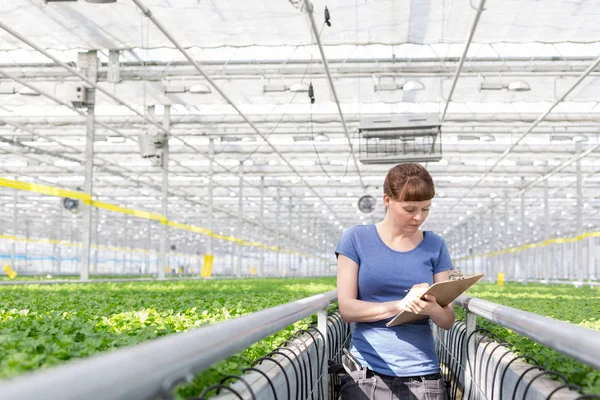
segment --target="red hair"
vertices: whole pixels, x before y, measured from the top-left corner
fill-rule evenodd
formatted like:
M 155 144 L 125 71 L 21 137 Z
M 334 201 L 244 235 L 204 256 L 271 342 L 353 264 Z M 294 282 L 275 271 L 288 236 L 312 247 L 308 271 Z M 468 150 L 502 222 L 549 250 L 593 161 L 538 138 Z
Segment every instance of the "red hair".
M 413 163 L 404 163 L 397 165 L 389 170 L 384 181 L 384 193 L 388 195 L 391 199 L 398 201 L 422 201 L 431 200 L 435 195 L 434 181 L 426 169 L 419 164 Z

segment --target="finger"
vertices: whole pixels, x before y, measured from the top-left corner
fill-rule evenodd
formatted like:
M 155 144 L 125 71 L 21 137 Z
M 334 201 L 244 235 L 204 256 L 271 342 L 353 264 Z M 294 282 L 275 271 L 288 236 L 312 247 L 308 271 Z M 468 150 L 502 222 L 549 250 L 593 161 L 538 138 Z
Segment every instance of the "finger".
M 427 301 L 419 300 L 419 299 L 414 302 L 414 306 L 419 308 L 422 309 L 427 306 L 428 306 L 429 303 L 425 302 Z
M 436 300 L 435 296 L 434 296 L 430 294 L 427 294 L 424 296 L 426 301 L 431 302 L 436 302 Z

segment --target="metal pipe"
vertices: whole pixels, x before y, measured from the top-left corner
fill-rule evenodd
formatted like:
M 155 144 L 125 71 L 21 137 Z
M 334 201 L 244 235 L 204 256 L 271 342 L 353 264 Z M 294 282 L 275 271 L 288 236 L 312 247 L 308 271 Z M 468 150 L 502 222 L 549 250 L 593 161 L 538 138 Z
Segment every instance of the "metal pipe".
M 582 141 L 576 141 L 575 146 L 575 151 L 577 159 L 576 164 L 576 202 L 577 200 L 576 209 L 576 235 L 580 235 L 584 233 L 583 228 L 582 214 L 583 210 L 583 197 L 581 159 L 580 157 L 582 152 Z M 575 242 L 576 262 L 575 267 L 576 269 L 575 274 L 576 280 L 582 282 L 584 278 L 583 248 L 581 239 Z
M 446 123 L 454 127 L 459 126 L 465 126 L 480 129 L 487 127 L 506 128 L 510 129 L 515 128 L 514 123 L 528 123 L 534 121 L 540 116 L 536 113 L 484 113 L 472 114 L 462 113 L 448 114 Z M 202 124 L 213 129 L 217 125 L 231 124 L 239 128 L 246 125 L 237 115 L 233 114 L 220 115 L 182 115 L 178 120 L 177 126 L 182 129 L 190 129 L 186 125 Z M 593 129 L 595 125 L 589 125 L 598 119 L 593 113 L 563 113 L 549 115 L 542 121 L 552 125 L 543 127 L 547 129 L 557 126 L 556 123 L 563 123 L 559 126 L 582 126 L 590 129 L 590 133 L 594 133 Z M 19 122 L 25 124 L 39 123 L 45 126 L 53 125 L 61 129 L 65 129 L 74 124 L 80 125 L 80 119 L 75 116 L 46 116 L 42 117 L 30 116 L 6 116 L 2 119 L 8 122 Z M 255 124 L 271 129 L 278 124 L 283 130 L 287 124 L 294 124 L 305 123 L 310 120 L 310 114 L 295 114 L 287 115 L 285 121 L 279 122 L 281 115 L 269 114 L 256 114 L 260 121 Z M 97 123 L 115 124 L 120 126 L 144 124 L 135 116 L 112 115 L 99 117 Z M 320 124 L 339 124 L 339 114 L 323 114 L 313 115 L 313 122 Z M 359 123 L 361 117 L 357 112 L 345 115 L 347 122 Z M 32 86 L 33 90 L 41 91 Z M 576 125 L 582 122 L 586 125 Z M 0 70 L 0 74 L 6 74 Z
M 15 189 L 14 191 L 13 214 L 13 225 L 12 229 L 14 238 L 13 238 L 11 246 L 11 268 L 15 271 L 17 271 L 16 262 L 16 247 L 17 241 L 16 239 L 18 231 L 18 198 L 19 190 Z
M 243 223 L 243 177 L 244 173 L 243 168 L 243 163 L 244 162 L 240 161 L 239 166 L 239 179 L 238 202 L 238 222 L 237 233 L 238 237 L 242 237 Z M 239 276 L 242 272 L 242 247 L 241 243 L 237 243 L 237 268 L 234 268 L 234 276 Z
M 278 186 L 276 189 L 276 221 L 280 221 L 280 212 L 281 204 L 280 189 Z M 275 240 L 276 244 L 279 248 L 283 248 L 281 241 L 281 234 L 280 223 L 276 223 Z M 275 271 L 276 275 L 281 275 L 281 271 L 282 269 L 280 265 L 280 251 L 275 251 Z
M 421 63 L 429 64 L 434 63 L 444 65 L 460 61 L 460 57 L 454 56 L 448 56 L 444 57 L 424 57 L 420 58 L 404 57 L 347 58 L 332 59 L 328 60 L 330 64 L 339 64 L 372 63 L 378 65 L 386 63 L 401 64 L 407 63 L 411 65 Z M 273 65 L 279 67 L 283 64 L 300 65 L 305 65 L 310 62 L 317 64 L 321 64 L 321 60 L 312 60 L 308 58 L 304 59 L 235 60 L 207 60 L 202 64 L 209 67 L 212 66 L 220 70 L 225 62 L 229 65 L 238 66 Z M 191 66 L 187 61 L 126 61 L 121 63 L 121 74 L 125 70 L 137 67 L 158 67 L 162 72 L 166 66 L 174 68 Z M 586 62 L 593 61 L 594 57 L 586 56 L 561 56 L 559 60 L 554 56 L 541 56 L 536 58 L 536 62 L 546 62 L 553 64 L 560 62 L 564 62 L 568 66 L 576 62 Z M 525 63 L 525 67 L 529 65 L 531 61 L 531 57 L 505 57 L 501 59 L 497 57 L 475 57 L 470 63 L 490 63 L 505 64 L 509 62 Z M 33 68 L 38 69 L 42 68 L 53 67 L 55 64 L 47 63 L 38 62 L 19 64 L 24 68 Z M 107 71 L 111 63 L 108 62 L 102 62 L 99 66 Z M 530 67 L 527 71 L 532 72 Z
M 177 48 L 194 67 L 221 96 L 238 114 L 252 129 L 256 133 L 264 140 L 281 159 L 300 179 L 313 194 L 320 199 L 323 200 L 318 192 L 305 180 L 303 175 L 297 171 L 295 167 L 290 163 L 268 139 L 256 126 L 223 91 L 207 73 L 203 69 L 196 61 L 166 29 L 153 15 L 150 9 L 143 4 L 140 0 L 133 0 L 134 3 L 142 10 L 143 14 L 149 18 L 156 26 Z M 324 200 L 323 202 L 338 221 L 340 219 L 333 208 L 329 206 Z
M 1 21 L 0 22 L 0 29 L 2 29 L 50 59 L 54 62 L 82 80 L 89 85 L 102 93 L 119 104 L 125 107 L 149 123 L 150 123 L 162 130 L 165 130 L 161 125 L 149 119 L 143 114 L 136 109 L 117 97 L 113 93 L 97 84 L 95 79 L 91 79 L 50 54 L 50 53 L 41 48 L 30 41 L 24 36 L 15 31 Z
M 208 229 L 212 232 L 214 228 L 213 206 L 214 194 L 214 138 L 211 137 L 209 140 L 209 155 L 210 159 L 208 169 L 208 192 L 208 214 L 209 224 Z M 212 235 L 208 235 L 207 240 L 207 255 L 213 255 L 213 239 Z
M 166 134 L 178 139 L 188 148 L 203 157 L 207 158 L 206 154 L 199 151 L 180 137 L 170 134 L 169 130 L 165 130 L 164 126 L 162 126 L 155 121 L 147 117 L 129 105 L 101 87 L 91 80 L 86 77 L 32 43 L 8 27 L 0 21 L 0 27 L 19 39 L 26 43 L 37 51 L 49 58 L 96 89 L 105 94 L 118 103 L 126 107 L 142 118 L 147 122 L 157 127 Z M 73 110 L 73 107 L 49 94 L 38 89 L 31 85 L 19 82 L 41 94 Z M 194 173 L 190 168 L 184 166 L 177 162 L 177 165 Z M 0 73 L 10 77 L 12 79 L 19 80 L 0 70 Z M 216 163 L 226 171 L 227 167 L 219 163 Z M 109 129 L 116 132 L 121 136 L 119 132 L 107 127 Z M 117 172 L 111 172 L 117 175 L 121 175 Z M 124 179 L 132 180 L 128 176 Z M 296 175 L 301 176 L 297 171 Z M 79 110 L 74 111 L 81 113 Z
M 466 42 L 456 71 L 453 79 L 451 88 L 447 99 L 440 120 L 440 124 L 444 121 L 449 104 L 451 100 L 461 71 L 469 48 L 479 21 L 481 14 L 484 10 L 486 0 L 481 0 L 480 4 L 478 9 L 476 9 L 476 14 L 473 20 L 469 34 Z
M 288 235 L 287 242 L 288 246 L 291 251 L 292 246 L 292 228 L 293 210 L 292 198 L 290 195 L 289 200 L 289 204 L 288 225 Z M 290 250 L 290 253 L 288 253 L 288 272 L 291 277 L 292 273 L 292 254 Z
M 87 106 L 86 129 L 85 176 L 83 191 L 93 197 L 94 148 L 95 126 L 95 82 L 97 78 L 97 51 L 89 51 L 81 57 L 84 61 L 82 66 L 85 72 L 85 79 L 92 87 L 86 87 L 86 100 Z M 92 226 L 92 214 L 93 208 L 91 203 L 89 204 L 83 204 L 82 233 L 82 247 L 80 265 L 80 279 L 84 281 L 89 279 Z
M 216 362 L 224 359 L 308 316 L 328 307 L 338 296 L 334 290 L 208 326 L 174 334 L 113 352 L 97 355 L 9 381 L 0 383 L 0 390 L 3 400 L 32 400 L 42 398 L 69 400 L 89 399 L 108 400 L 131 400 L 170 397 L 171 391 L 176 384 L 189 380 L 196 374 L 206 369 Z
M 600 54 L 596 59 L 570 88 L 530 125 L 526 131 L 506 150 L 502 154 L 498 160 L 492 165 L 488 171 L 484 173 L 481 177 L 459 200 L 450 210 L 450 212 L 468 196 L 499 164 L 536 126 L 546 118 L 557 105 L 563 101 L 591 72 L 597 68 L 600 63 Z M 600 144 L 599 144 L 589 149 L 585 152 L 573 158 L 562 163 L 554 168 L 549 172 L 540 177 L 521 190 L 520 193 L 528 190 L 541 181 L 547 179 L 555 173 L 565 168 L 577 160 L 583 158 L 597 149 L 600 148 Z
M 63 106 L 87 118 L 87 114 L 82 111 L 75 108 L 70 104 L 59 99 L 51 94 L 15 77 L 1 69 L 0 70 L 0 75 L 3 75 L 33 90 Z M 98 165 L 96 169 L 107 172 L 113 175 L 122 177 L 122 178 L 138 185 L 146 185 L 146 186 L 160 191 L 160 188 L 141 181 L 137 181 L 126 175 L 114 170 L 110 169 L 103 165 Z M 118 136 L 136 141 L 130 137 L 111 127 L 106 123 L 98 121 L 96 117 L 95 123 L 112 132 L 116 133 Z M 58 158 L 67 159 L 72 161 L 81 162 L 80 160 L 74 159 L 58 154 L 50 154 L 46 151 L 43 152 Z M 184 166 L 177 162 L 178 165 L 194 173 L 194 171 Z M 106 164 L 116 166 L 116 165 L 110 163 L 105 160 L 101 160 Z M 14 125 L 14 124 L 3 119 L 1 120 L 7 124 Z M 121 166 L 117 166 L 128 172 L 132 172 Z M 28 130 L 23 125 L 18 129 Z M 38 149 L 36 151 L 44 151 Z M 137 136 L 138 132 L 134 135 Z
M 455 75 L 455 71 L 438 67 L 428 67 L 423 66 L 424 70 L 416 70 L 417 63 L 406 67 L 397 62 L 396 66 L 368 65 L 363 66 L 348 64 L 343 68 L 331 72 L 332 80 L 353 79 L 363 79 L 372 81 L 373 77 L 372 68 L 379 68 L 377 73 L 387 77 L 440 79 L 451 78 Z M 542 77 L 548 78 L 569 77 L 578 77 L 584 68 L 574 68 L 568 71 L 563 68 L 548 69 L 544 71 L 534 70 L 509 70 L 496 66 L 485 66 L 477 68 L 463 66 L 460 76 L 464 78 L 479 78 L 483 74 L 501 74 L 503 78 L 511 77 L 515 78 Z M 256 75 L 256 70 L 234 71 L 230 73 L 221 70 L 217 73 L 207 72 L 216 81 L 241 80 L 256 81 L 274 74 L 274 79 L 284 77 L 291 80 L 299 80 L 305 77 L 304 68 L 299 67 L 291 71 L 283 69 L 281 64 L 278 70 L 261 70 L 261 75 Z M 18 71 L 20 78 L 38 82 L 52 80 L 59 80 L 63 82 L 72 82 L 76 80 L 68 71 L 57 71 L 41 72 L 37 70 L 24 72 Z M 134 83 L 145 82 L 158 82 L 164 80 L 164 68 L 154 70 L 150 69 L 145 72 L 143 79 L 139 76 L 143 73 L 132 70 L 123 71 L 121 82 Z M 179 71 L 170 69 L 168 76 L 177 79 L 185 80 L 194 78 L 194 71 L 190 70 Z M 328 74 L 318 71 L 311 74 L 311 78 L 315 81 L 327 79 Z M 99 79 L 100 82 L 104 81 L 108 82 L 107 68 L 99 70 L 100 74 L 105 73 L 106 79 Z M 593 72 L 589 76 L 600 76 L 600 72 Z M 474 63 L 473 58 L 469 62 Z
M 165 138 L 162 150 L 162 162 L 163 166 L 162 171 L 161 194 L 161 213 L 168 221 L 169 174 L 168 170 L 169 162 L 169 131 L 171 115 L 170 116 L 171 106 L 165 104 L 163 114 L 163 127 L 165 127 Z M 158 275 L 159 279 L 165 279 L 166 268 L 168 264 L 167 260 L 168 244 L 168 226 L 166 223 L 162 223 L 160 229 L 160 241 Z M 152 118 L 154 118 L 154 105 L 149 108 L 149 113 Z
M 600 369 L 600 332 L 543 316 L 464 295 L 462 295 L 453 302 L 466 310 L 518 333 L 561 353 L 577 360 L 596 369 Z
M 259 213 L 260 233 L 260 239 L 261 243 L 265 243 L 264 228 L 264 189 L 265 191 L 264 182 L 264 176 L 260 176 L 260 206 L 259 204 L 260 209 Z M 260 276 L 264 277 L 265 275 L 264 266 L 265 268 L 265 251 L 264 247 L 260 247 L 258 250 L 260 253 Z
M 63 238 L 63 221 L 64 207 L 59 207 L 58 216 L 58 241 L 62 242 Z M 59 243 L 55 245 L 56 247 L 56 273 L 61 274 L 62 254 L 62 244 L 63 243 Z
M 325 53 L 314 17 L 313 10 L 313 6 L 310 0 L 304 0 L 304 1 L 311 25 L 320 53 L 331 91 L 335 101 L 338 111 L 344 130 L 345 136 L 349 145 L 355 168 L 359 178 L 363 192 L 366 192 L 366 190 L 358 164 L 346 122 L 342 111 L 340 102 L 333 81 Z
M 527 227 L 525 211 L 526 208 L 525 195 L 524 193 L 521 194 L 520 203 L 520 239 L 522 246 L 527 240 L 526 227 Z M 517 271 L 516 275 L 516 279 L 525 278 L 528 277 L 525 264 L 525 255 L 526 251 L 520 251 L 520 260 Z M 521 176 L 521 187 L 525 186 L 525 178 Z M 521 275 L 521 272 L 525 274 L 524 278 Z
M 547 240 L 551 238 L 551 225 L 549 205 L 548 180 L 545 180 L 544 183 L 544 228 L 543 240 Z M 553 263 L 550 262 L 550 250 L 549 246 L 543 246 L 543 274 L 542 278 L 546 279 L 550 277 L 550 274 L 548 269 Z

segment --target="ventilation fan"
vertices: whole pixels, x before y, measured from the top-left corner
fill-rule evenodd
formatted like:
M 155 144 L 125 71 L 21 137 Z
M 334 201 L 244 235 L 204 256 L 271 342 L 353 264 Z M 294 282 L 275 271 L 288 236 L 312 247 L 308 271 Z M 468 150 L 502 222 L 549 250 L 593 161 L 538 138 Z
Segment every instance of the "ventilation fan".
M 65 209 L 73 213 L 77 212 L 79 209 L 79 200 L 68 198 L 63 198 L 62 200 L 62 204 Z
M 360 197 L 357 203 L 358 210 L 365 214 L 370 214 L 374 212 L 376 207 L 376 198 L 370 195 L 362 195 L 364 196 Z

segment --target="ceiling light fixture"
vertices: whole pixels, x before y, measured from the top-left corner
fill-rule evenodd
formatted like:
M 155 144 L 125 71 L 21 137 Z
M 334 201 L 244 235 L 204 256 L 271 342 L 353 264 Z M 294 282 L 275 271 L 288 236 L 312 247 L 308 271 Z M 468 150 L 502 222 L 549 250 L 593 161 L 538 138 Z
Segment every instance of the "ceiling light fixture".
M 479 91 L 488 90 L 500 90 L 505 89 L 511 91 L 527 91 L 532 90 L 530 86 L 526 81 L 520 80 L 514 81 L 507 83 L 497 80 L 483 80 L 479 82 Z
M 263 87 L 263 91 L 264 93 L 271 92 L 284 92 L 288 90 L 287 86 L 283 84 L 265 84 Z
M 489 142 L 495 141 L 495 137 L 491 135 L 487 134 L 486 134 L 479 136 L 479 138 L 480 141 Z
M 107 139 L 108 142 L 113 143 L 125 143 L 126 139 L 125 137 L 119 136 L 108 136 Z
M 295 135 L 297 136 L 293 136 L 294 143 L 295 142 L 311 141 L 312 139 L 312 137 L 308 135 Z
M 487 142 L 495 141 L 495 137 L 491 135 L 487 134 L 479 135 L 466 134 L 468 135 L 458 135 L 457 137 L 458 141 L 473 141 L 477 140 Z
M 221 142 L 236 142 L 241 141 L 241 139 L 240 137 L 230 136 L 221 136 L 220 138 Z
M 567 135 L 553 134 L 550 135 L 550 140 L 553 141 L 566 141 L 571 140 L 571 136 Z
M 323 133 L 320 133 L 316 135 L 313 140 L 316 141 L 322 141 L 320 142 L 328 141 L 330 140 L 328 136 Z
M 12 95 L 16 93 L 16 91 L 14 87 L 12 86 L 0 86 L 0 95 Z
M 374 91 L 394 91 L 400 89 L 404 91 L 416 91 L 425 89 L 423 83 L 417 80 L 408 80 L 401 84 L 398 84 L 395 77 L 385 76 L 378 77 L 373 74 L 374 87 Z
M 212 93 L 211 89 L 208 85 L 202 84 L 196 84 L 192 86 L 191 86 L 188 91 L 193 94 L 208 94 Z
M 406 81 L 402 86 L 401 84 L 401 89 L 404 91 L 415 91 L 424 90 L 425 88 L 423 84 L 419 81 L 415 80 L 408 80 L 410 81 Z
M 185 93 L 187 92 L 193 94 L 208 94 L 212 93 L 211 87 L 204 83 L 199 82 L 197 78 L 191 81 L 187 81 L 184 79 L 167 79 L 162 81 L 164 94 L 179 93 Z
M 305 83 L 297 83 L 290 86 L 289 89 L 292 92 L 308 92 L 309 90 L 309 85 Z
M 28 87 L 23 87 L 17 92 L 21 95 L 26 96 L 40 96 L 40 93 Z
M 571 140 L 574 142 L 583 142 L 588 140 L 587 136 L 583 135 L 576 135 L 571 138 Z
M 509 82 L 506 88 L 511 91 L 530 91 L 531 89 L 530 85 L 527 82 L 520 80 L 517 81 Z

